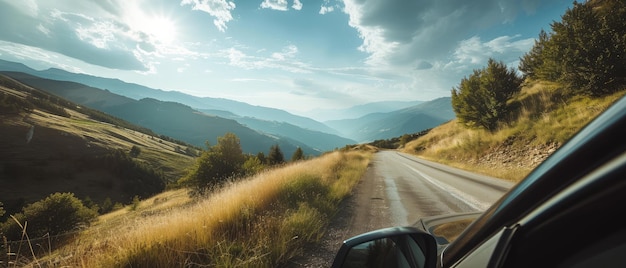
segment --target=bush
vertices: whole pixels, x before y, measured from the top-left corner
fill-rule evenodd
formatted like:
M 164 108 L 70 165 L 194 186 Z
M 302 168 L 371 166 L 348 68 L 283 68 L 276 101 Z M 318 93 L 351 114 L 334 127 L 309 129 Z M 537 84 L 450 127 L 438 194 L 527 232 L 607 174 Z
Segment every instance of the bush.
M 129 155 L 132 157 L 138 157 L 141 152 L 141 148 L 135 145 L 134 144 L 130 150 Z
M 503 62 L 498 62 L 490 58 L 487 67 L 480 70 L 474 70 L 473 74 L 468 77 L 462 79 L 460 85 L 452 90 L 452 106 L 459 121 L 465 125 L 470 127 L 483 128 L 490 131 L 494 131 L 497 127 L 499 122 L 505 120 L 509 112 L 509 108 L 507 102 L 521 90 L 521 79 L 512 68 L 508 68 Z
M 227 133 L 223 136 L 218 138 L 218 144 L 211 147 L 207 142 L 207 150 L 202 153 L 199 158 L 197 158 L 195 167 L 190 170 L 187 175 L 179 180 L 179 184 L 193 186 L 201 188 L 209 188 L 214 187 L 224 182 L 228 179 L 241 177 L 244 174 L 243 165 L 246 159 L 242 151 L 239 138 L 233 133 Z
M 42 200 L 29 205 L 23 208 L 22 212 L 14 216 L 17 221 L 23 226 L 26 225 L 26 231 L 30 237 L 42 237 L 46 235 L 53 236 L 69 232 L 88 224 L 98 216 L 96 212 L 84 206 L 82 202 L 71 193 L 55 193 Z M 2 226 L 2 231 L 9 240 L 18 240 L 21 238 L 22 228 L 12 219 L 8 219 Z

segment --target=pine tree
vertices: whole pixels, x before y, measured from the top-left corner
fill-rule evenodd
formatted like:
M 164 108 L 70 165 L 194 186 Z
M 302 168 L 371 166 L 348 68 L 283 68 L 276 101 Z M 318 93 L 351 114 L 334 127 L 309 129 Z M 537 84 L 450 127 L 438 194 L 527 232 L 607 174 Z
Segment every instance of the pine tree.
M 298 146 L 296 150 L 293 154 L 291 158 L 291 161 L 294 162 L 305 159 L 304 158 L 304 155 L 303 150 L 299 147 Z
M 277 165 L 281 164 L 285 162 L 283 153 L 280 148 L 278 144 L 276 144 L 272 146 L 271 145 L 268 157 L 268 164 L 271 165 Z

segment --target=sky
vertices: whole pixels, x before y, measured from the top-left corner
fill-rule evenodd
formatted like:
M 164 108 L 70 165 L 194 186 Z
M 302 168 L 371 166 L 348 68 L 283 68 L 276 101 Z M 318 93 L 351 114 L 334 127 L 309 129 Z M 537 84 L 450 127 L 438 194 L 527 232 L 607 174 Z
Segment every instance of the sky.
M 342 109 L 361 104 L 382 101 L 424 101 L 450 96 L 450 91 L 474 70 L 484 68 L 490 58 L 503 62 L 512 68 L 517 68 L 520 56 L 529 51 L 541 30 L 549 31 L 551 22 L 560 20 L 560 16 L 573 4 L 570 0 L 306 0 L 21 0 L 0 0 L 0 59 L 24 63 L 34 69 L 60 68 L 68 71 L 118 79 L 158 89 L 179 91 L 201 97 L 225 98 L 257 105 L 281 109 L 300 115 L 313 116 L 316 109 Z

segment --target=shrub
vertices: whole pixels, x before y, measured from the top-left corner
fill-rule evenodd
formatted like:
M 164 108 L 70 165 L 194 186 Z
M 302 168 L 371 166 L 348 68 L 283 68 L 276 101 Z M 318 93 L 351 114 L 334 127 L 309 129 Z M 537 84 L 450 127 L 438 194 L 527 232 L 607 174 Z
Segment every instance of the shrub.
M 135 145 L 134 144 L 130 150 L 129 155 L 132 157 L 138 157 L 141 152 L 141 148 Z
M 459 121 L 467 126 L 472 127 L 483 128 L 490 131 L 494 131 L 500 121 L 506 119 L 509 109 L 507 102 L 521 90 L 521 79 L 512 68 L 508 68 L 503 62 L 498 62 L 490 58 L 487 67 L 480 70 L 474 70 L 473 74 L 468 77 L 463 78 L 458 88 L 453 88 L 452 92 L 452 106 Z
M 30 237 L 42 237 L 46 235 L 52 236 L 62 234 L 74 230 L 90 223 L 98 214 L 92 210 L 84 206 L 82 202 L 71 193 L 54 193 L 43 200 L 38 201 L 23 208 L 22 212 L 15 215 L 15 219 L 23 225 L 26 225 L 26 230 Z M 13 240 L 20 239 L 22 231 L 19 225 L 13 220 L 9 218 L 2 226 L 2 230 L 8 239 Z
M 242 151 L 239 138 L 234 133 L 227 133 L 223 136 L 218 138 L 218 144 L 211 147 L 207 142 L 207 148 L 196 161 L 195 168 L 191 169 L 187 175 L 179 180 L 179 183 L 193 186 L 201 188 L 209 188 L 214 187 L 224 182 L 228 179 L 240 177 L 244 171 L 242 167 L 246 159 Z

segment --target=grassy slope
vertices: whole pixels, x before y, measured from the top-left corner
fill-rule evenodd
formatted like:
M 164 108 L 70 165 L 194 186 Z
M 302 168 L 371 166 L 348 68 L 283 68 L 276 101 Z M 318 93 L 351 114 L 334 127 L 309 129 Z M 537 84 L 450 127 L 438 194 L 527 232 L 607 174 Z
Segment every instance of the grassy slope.
M 333 152 L 314 159 L 294 163 L 235 182 L 199 200 L 191 200 L 183 189 L 169 191 L 142 202 L 136 211 L 122 209 L 102 216 L 89 228 L 64 247 L 36 261 L 45 264 L 78 267 L 181 267 L 186 266 L 235 267 L 275 267 L 284 264 L 301 250 L 303 245 L 318 241 L 330 219 L 334 214 L 340 201 L 351 192 L 352 187 L 357 184 L 367 167 L 371 153 L 361 151 Z
M 88 196 L 99 203 L 108 196 L 114 201 L 126 203 L 130 200 L 125 196 L 121 196 L 119 188 L 121 180 L 105 169 L 81 168 L 81 159 L 102 155 L 113 149 L 121 149 L 128 152 L 133 145 L 139 146 L 142 151 L 136 159 L 163 173 L 170 180 L 177 180 L 194 161 L 192 157 L 176 152 L 179 145 L 132 130 L 96 121 L 81 113 L 79 108 L 75 110 L 65 109 L 71 117 L 65 117 L 52 114 L 36 108 L 31 112 L 24 112 L 8 114 L 0 114 L 0 125 L 2 141 L 0 145 L 0 153 L 2 160 L 0 164 L 0 185 L 0 202 L 7 204 L 17 200 L 27 203 L 34 202 L 54 192 L 72 192 L 81 198 Z M 25 91 L 0 85 L 0 92 L 23 98 L 29 95 Z M 32 126 L 34 130 L 32 140 L 26 143 L 26 136 Z
M 625 90 L 606 97 L 594 99 L 577 96 L 569 99 L 560 95 L 561 89 L 558 84 L 538 83 L 530 83 L 523 88 L 521 94 L 511 103 L 514 108 L 513 119 L 510 124 L 503 125 L 496 131 L 492 133 L 478 129 L 467 129 L 454 120 L 431 130 L 428 134 L 406 144 L 402 151 L 461 168 L 512 181 L 519 181 L 581 128 L 626 93 Z

